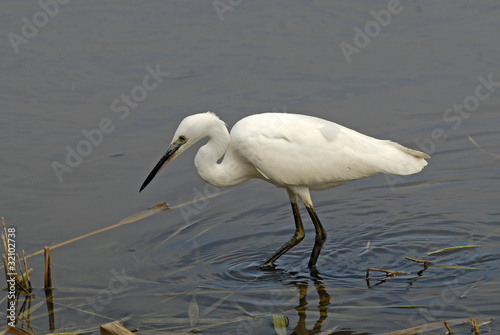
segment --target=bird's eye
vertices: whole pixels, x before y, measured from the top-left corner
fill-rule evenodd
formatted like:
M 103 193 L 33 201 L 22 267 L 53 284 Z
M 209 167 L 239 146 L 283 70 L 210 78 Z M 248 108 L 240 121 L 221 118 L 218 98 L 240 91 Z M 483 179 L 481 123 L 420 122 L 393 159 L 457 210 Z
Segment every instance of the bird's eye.
M 186 141 L 186 137 L 182 135 L 180 137 L 179 135 L 179 139 L 181 142 L 185 142 Z

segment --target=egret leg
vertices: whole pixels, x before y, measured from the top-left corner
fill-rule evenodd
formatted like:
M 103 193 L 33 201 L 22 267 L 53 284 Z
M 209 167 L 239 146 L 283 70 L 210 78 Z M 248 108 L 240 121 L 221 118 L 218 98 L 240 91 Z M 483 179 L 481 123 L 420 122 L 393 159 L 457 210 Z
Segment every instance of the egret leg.
M 306 204 L 306 208 L 311 218 L 315 228 L 316 233 L 315 238 L 315 243 L 311 255 L 308 267 L 312 269 L 316 267 L 316 263 L 321 250 L 326 240 L 327 235 L 326 232 L 322 226 L 320 221 L 316 213 L 311 205 Z
M 295 195 L 293 195 L 289 192 L 293 214 L 295 222 L 296 229 L 294 234 L 289 241 L 282 246 L 278 251 L 276 251 L 274 255 L 269 258 L 263 263 L 260 266 L 261 269 L 274 269 L 274 262 L 281 256 L 294 246 L 300 243 L 304 238 L 305 234 L 300 214 L 297 201 Z M 295 198 L 295 200 L 292 199 Z

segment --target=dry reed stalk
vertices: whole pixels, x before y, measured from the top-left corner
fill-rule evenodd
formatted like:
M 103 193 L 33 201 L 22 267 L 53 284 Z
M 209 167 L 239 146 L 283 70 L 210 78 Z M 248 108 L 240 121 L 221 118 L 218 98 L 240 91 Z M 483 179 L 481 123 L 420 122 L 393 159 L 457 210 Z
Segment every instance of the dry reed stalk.
M 45 269 L 44 284 L 45 288 L 46 302 L 48 310 L 49 322 L 50 331 L 53 332 L 55 329 L 54 311 L 53 296 L 52 287 L 51 274 L 50 251 L 50 246 L 44 247 Z
M 44 284 L 45 288 L 50 288 L 52 287 L 51 276 L 50 254 L 50 247 L 46 246 L 47 247 L 44 247 L 45 269 Z
M 479 330 L 478 319 L 474 319 L 471 317 L 470 316 L 470 321 L 472 329 L 472 331 L 473 331 L 475 335 L 479 335 Z
M 453 332 L 450 328 L 446 321 L 444 320 L 443 319 L 443 323 L 447 330 L 448 334 L 453 334 Z
M 25 256 L 25 254 L 24 249 L 22 252 L 23 256 L 23 260 L 25 272 L 26 274 L 26 278 L 28 285 L 30 288 L 32 287 L 29 274 L 30 271 L 28 270 L 27 263 Z

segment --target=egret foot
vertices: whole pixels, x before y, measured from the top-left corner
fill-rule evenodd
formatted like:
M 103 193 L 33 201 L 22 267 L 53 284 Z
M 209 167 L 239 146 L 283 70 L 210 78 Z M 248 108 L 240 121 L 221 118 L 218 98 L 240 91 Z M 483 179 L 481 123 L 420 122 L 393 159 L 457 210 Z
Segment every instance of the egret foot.
M 259 267 L 260 269 L 264 271 L 268 271 L 275 270 L 275 264 L 273 263 L 266 262 L 262 263 Z
M 309 269 L 311 277 L 315 278 L 316 279 L 322 280 L 322 277 L 321 279 L 320 274 L 317 268 L 315 267 L 317 266 L 311 266 L 313 267 L 309 267 Z

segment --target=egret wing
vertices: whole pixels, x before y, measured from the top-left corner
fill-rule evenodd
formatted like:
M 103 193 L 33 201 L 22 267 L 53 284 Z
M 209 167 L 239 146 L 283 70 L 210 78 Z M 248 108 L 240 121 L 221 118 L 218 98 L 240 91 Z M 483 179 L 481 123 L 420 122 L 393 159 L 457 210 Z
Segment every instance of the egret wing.
M 404 147 L 390 141 L 378 140 L 332 122 L 308 116 L 292 114 L 269 113 L 247 117 L 236 124 L 231 133 L 231 142 L 237 152 L 260 172 L 262 177 L 280 186 L 293 185 L 303 185 L 315 189 L 327 188 L 372 175 L 380 172 L 400 174 L 418 173 L 427 163 L 423 159 L 427 155 Z

